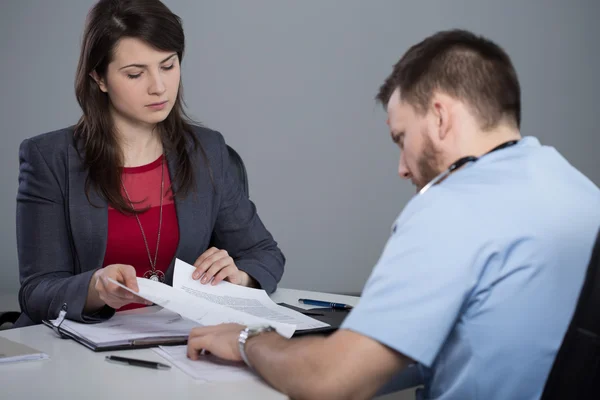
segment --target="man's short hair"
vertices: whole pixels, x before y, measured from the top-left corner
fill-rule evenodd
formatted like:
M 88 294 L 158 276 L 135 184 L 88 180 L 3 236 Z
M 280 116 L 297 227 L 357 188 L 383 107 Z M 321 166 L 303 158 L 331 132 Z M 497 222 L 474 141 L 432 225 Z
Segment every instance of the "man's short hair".
M 392 73 L 380 88 L 376 99 L 386 107 L 395 88 L 400 90 L 402 100 L 410 104 L 421 114 L 425 114 L 429 107 L 434 91 L 440 91 L 462 101 L 470 107 L 474 116 L 480 121 L 482 130 L 490 130 L 503 121 L 520 128 L 521 112 L 520 87 L 516 72 L 508 55 L 500 46 L 485 38 L 464 30 L 452 30 L 438 32 L 410 48 L 395 65 Z

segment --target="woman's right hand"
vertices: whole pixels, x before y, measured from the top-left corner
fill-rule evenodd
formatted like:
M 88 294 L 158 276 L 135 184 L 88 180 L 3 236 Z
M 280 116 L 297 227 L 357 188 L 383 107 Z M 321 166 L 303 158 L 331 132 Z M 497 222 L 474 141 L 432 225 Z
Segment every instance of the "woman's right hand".
M 138 303 L 150 305 L 153 304 L 129 292 L 108 280 L 109 277 L 136 292 L 140 291 L 137 284 L 136 272 L 134 267 L 130 265 L 118 264 L 112 264 L 98 270 L 93 274 L 88 291 L 88 298 L 86 304 L 86 310 L 98 309 L 105 305 L 114 309 L 118 309 L 130 303 Z

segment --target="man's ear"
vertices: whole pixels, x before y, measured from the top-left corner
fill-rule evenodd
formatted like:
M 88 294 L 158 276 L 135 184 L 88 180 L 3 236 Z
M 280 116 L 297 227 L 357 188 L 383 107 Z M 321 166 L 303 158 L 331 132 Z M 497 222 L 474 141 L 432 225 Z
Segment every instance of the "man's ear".
M 432 110 L 435 121 L 434 121 L 439 140 L 443 140 L 448 137 L 448 136 L 453 124 L 452 117 L 450 110 L 450 106 L 444 96 L 438 96 L 434 95 L 432 102 Z
M 107 89 L 105 81 L 98 75 L 96 71 L 92 71 L 89 75 L 96 83 L 101 91 L 105 93 L 107 92 Z

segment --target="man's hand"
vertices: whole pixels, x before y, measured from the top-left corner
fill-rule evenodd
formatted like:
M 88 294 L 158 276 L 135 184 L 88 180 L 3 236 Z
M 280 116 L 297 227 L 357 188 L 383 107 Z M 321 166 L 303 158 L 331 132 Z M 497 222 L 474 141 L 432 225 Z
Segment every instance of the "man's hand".
M 369 337 L 346 329 L 341 329 L 328 337 L 316 336 L 296 339 L 287 339 L 273 332 L 259 335 L 248 341 L 245 350 L 253 369 L 273 387 L 292 398 L 342 399 L 353 398 L 372 398 L 381 387 L 398 371 L 407 366 L 410 360 L 401 354 Z M 240 332 L 246 327 L 238 324 L 223 324 L 215 326 L 203 327 L 193 329 L 188 339 L 187 356 L 193 360 L 199 359 L 203 350 L 219 358 L 232 361 L 241 361 L 238 343 Z
M 220 324 L 222 325 L 194 328 L 191 332 L 188 339 L 187 356 L 193 360 L 197 360 L 201 351 L 207 351 L 216 356 L 222 359 L 233 361 L 242 361 L 238 345 L 238 339 L 241 332 L 246 327 L 238 324 Z
M 197 280 L 202 278 L 200 282 L 203 284 L 209 283 L 212 278 L 212 285 L 216 285 L 224 279 L 234 284 L 245 286 L 255 286 L 254 280 L 246 273 L 238 269 L 233 259 L 226 250 L 221 250 L 214 247 L 211 247 L 202 254 L 194 263 L 195 271 L 192 277 Z
M 131 303 L 139 303 L 148 305 L 153 304 L 145 300 L 108 281 L 108 278 L 111 278 L 136 292 L 140 291 L 137 284 L 135 267 L 122 264 L 113 264 L 97 270 L 92 277 L 88 291 L 88 296 L 85 309 L 89 311 L 98 309 L 105 305 L 117 309 Z

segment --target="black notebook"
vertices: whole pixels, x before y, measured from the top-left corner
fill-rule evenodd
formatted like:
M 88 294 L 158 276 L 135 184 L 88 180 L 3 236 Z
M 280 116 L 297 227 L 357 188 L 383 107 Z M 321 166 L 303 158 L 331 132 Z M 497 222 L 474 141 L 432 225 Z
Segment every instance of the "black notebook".
M 42 322 L 63 339 L 71 339 L 96 352 L 145 348 L 169 345 L 186 345 L 190 331 L 198 324 L 165 309 L 153 312 L 134 314 L 118 314 L 109 320 L 95 324 L 79 323 L 65 319 L 66 307 L 64 306 L 56 320 Z

